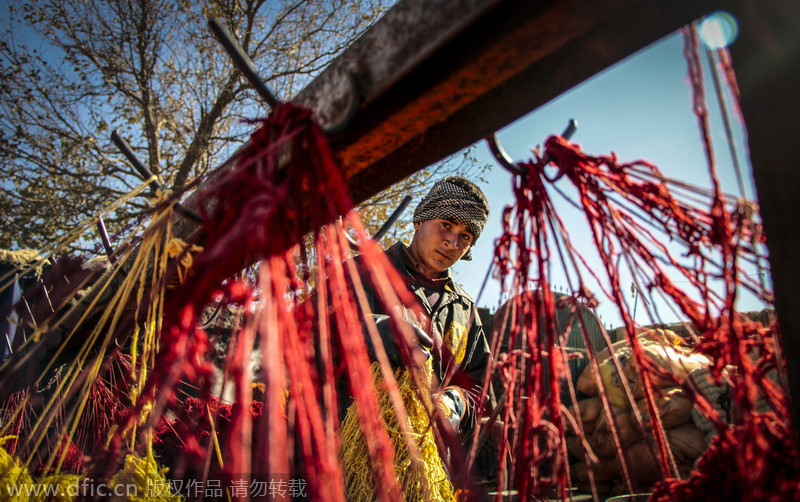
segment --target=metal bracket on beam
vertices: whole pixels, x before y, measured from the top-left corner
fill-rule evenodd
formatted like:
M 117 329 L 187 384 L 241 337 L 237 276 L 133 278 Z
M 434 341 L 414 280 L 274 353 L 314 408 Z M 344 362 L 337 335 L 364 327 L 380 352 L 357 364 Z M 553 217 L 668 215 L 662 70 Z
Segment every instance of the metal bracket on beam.
M 144 164 L 133 151 L 127 141 L 120 136 L 117 130 L 114 130 L 111 135 L 111 140 L 139 173 L 143 180 L 150 180 L 151 187 L 157 189 L 163 189 L 164 187 L 158 179 Z M 198 213 L 177 203 L 175 207 L 178 212 L 192 220 L 198 223 L 202 223 L 203 219 Z
M 527 175 L 527 171 L 511 159 L 499 143 L 496 132 L 485 138 L 491 152 L 499 164 L 504 168 L 513 174 L 521 176 Z M 560 136 L 569 141 L 577 129 L 577 121 L 574 119 L 570 119 L 569 123 Z M 549 181 L 555 181 L 560 177 L 560 173 L 553 179 Z

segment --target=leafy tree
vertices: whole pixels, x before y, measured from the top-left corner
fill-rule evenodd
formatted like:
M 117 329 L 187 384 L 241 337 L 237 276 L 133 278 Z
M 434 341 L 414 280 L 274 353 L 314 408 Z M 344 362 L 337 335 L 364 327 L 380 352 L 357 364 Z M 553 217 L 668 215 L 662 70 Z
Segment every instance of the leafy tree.
M 260 70 L 265 81 L 279 98 L 289 99 L 378 18 L 393 0 L 210 0 L 198 3 L 187 0 L 10 0 L 0 47 L 0 171 L 2 196 L 0 200 L 0 248 L 40 248 L 142 182 L 108 138 L 112 129 L 118 129 L 153 173 L 159 174 L 167 185 L 177 190 L 220 164 L 246 139 L 251 126 L 243 120 L 264 115 L 265 109 L 208 29 L 207 20 L 212 17 L 222 20 Z M 418 174 L 368 202 L 364 214 L 374 231 L 400 201 L 399 189 L 424 191 L 430 171 Z M 120 229 L 147 206 L 147 197 L 138 197 L 105 220 L 111 231 Z M 96 237 L 89 236 L 72 250 L 87 251 L 95 247 Z M 464 170 L 472 164 L 445 163 L 440 169 Z

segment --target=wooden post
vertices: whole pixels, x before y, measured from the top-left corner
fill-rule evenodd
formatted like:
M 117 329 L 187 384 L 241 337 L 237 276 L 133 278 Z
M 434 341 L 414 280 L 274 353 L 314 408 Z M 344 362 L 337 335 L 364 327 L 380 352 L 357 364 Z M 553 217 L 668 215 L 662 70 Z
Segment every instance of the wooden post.
M 800 3 L 794 0 L 742 0 L 739 19 L 741 31 L 738 39 L 730 49 L 741 93 L 741 105 L 746 124 L 754 178 L 766 237 L 785 361 L 787 366 L 795 431 L 800 417 L 800 316 L 795 314 L 800 302 L 800 147 L 797 124 L 800 116 Z

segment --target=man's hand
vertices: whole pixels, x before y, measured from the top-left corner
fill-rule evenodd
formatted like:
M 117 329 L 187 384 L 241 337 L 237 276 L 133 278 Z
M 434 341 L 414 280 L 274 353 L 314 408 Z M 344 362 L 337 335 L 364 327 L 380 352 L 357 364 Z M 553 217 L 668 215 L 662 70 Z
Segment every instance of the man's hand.
M 395 332 L 390 316 L 377 314 L 373 316 L 379 334 L 390 363 L 393 369 L 403 366 L 404 362 L 398 345 L 398 341 L 402 335 Z M 413 331 L 419 345 L 414 348 L 414 352 L 419 354 L 425 358 L 422 361 L 430 357 L 430 351 L 433 345 L 433 340 L 428 334 L 417 325 L 401 319 L 399 322 L 408 325 Z M 366 340 L 369 351 L 370 360 L 376 361 L 377 357 L 368 332 L 365 329 Z
M 458 433 L 461 421 L 465 413 L 465 404 L 464 397 L 460 389 L 451 385 L 445 389 L 441 396 L 442 401 L 447 408 L 449 413 L 445 416 L 451 427 L 453 433 Z

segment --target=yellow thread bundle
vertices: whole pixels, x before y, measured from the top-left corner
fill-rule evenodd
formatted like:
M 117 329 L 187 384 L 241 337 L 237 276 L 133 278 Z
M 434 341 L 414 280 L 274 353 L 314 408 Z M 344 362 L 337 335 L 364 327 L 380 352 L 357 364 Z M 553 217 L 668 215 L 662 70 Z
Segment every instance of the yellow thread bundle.
M 448 501 L 455 500 L 452 484 L 449 480 L 435 442 L 428 415 L 408 371 L 400 370 L 396 375 L 400 394 L 408 415 L 413 442 L 417 445 L 420 456 L 416 465 L 412 461 L 388 393 L 382 385 L 381 371 L 377 362 L 372 365 L 373 385 L 379 389 L 378 397 L 383 421 L 392 442 L 395 461 L 395 471 L 406 501 Z M 348 410 L 340 432 L 347 501 L 371 501 L 375 499 L 370 459 L 355 408 L 355 403 Z M 426 380 L 430 380 L 431 369 L 428 363 Z M 430 407 L 430 396 L 425 395 L 426 404 Z
M 32 480 L 26 469 L 22 465 L 19 460 L 13 457 L 2 447 L 0 447 L 0 494 L 3 500 L 12 501 L 26 501 L 30 498 L 23 492 L 15 491 L 19 487 L 32 485 Z M 3 442 L 14 437 L 7 437 L 2 440 Z
M 57 474 L 48 476 L 36 482 L 41 487 L 53 487 L 53 491 L 49 492 L 42 490 L 38 492 L 38 495 L 31 495 L 30 502 L 72 502 L 77 500 L 77 487 L 82 478 L 81 476 L 72 474 Z
M 0 445 L 0 500 L 16 502 L 28 501 L 33 502 L 71 502 L 77 500 L 80 489 L 88 489 L 83 476 L 75 474 L 52 474 L 36 480 L 32 478 L 19 460 L 8 453 L 4 448 Z M 104 493 L 112 496 L 111 500 L 176 502 L 181 500 L 180 496 L 173 494 L 165 475 L 167 468 L 160 469 L 151 452 L 142 458 L 131 455 L 126 456 L 123 469 L 116 474 L 105 488 Z M 7 436 L 0 443 L 12 438 Z
M 180 266 L 178 269 L 178 275 L 180 283 L 184 282 L 186 271 L 192 267 L 193 261 L 192 253 L 196 253 L 203 250 L 201 246 L 193 245 L 189 246 L 186 242 L 176 237 L 172 237 L 168 242 L 166 246 L 166 252 L 169 257 L 174 259 L 180 257 Z
M 114 476 L 109 484 L 112 489 L 117 485 L 130 486 L 136 486 L 135 495 L 131 495 L 116 500 L 143 501 L 181 501 L 180 496 L 173 494 L 165 477 L 166 468 L 160 470 L 151 452 L 146 456 L 142 458 L 131 455 L 126 456 L 123 469 Z
M 25 501 L 36 502 L 40 501 L 63 502 L 69 502 L 76 500 L 77 490 L 71 487 L 76 487 L 81 478 L 79 475 L 61 474 L 49 475 L 35 482 L 20 461 L 8 453 L 4 448 L 0 446 L 0 498 L 5 501 Z M 12 438 L 5 437 L 2 442 Z

